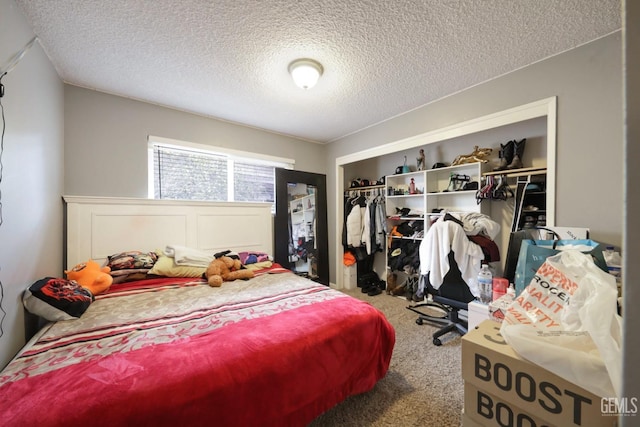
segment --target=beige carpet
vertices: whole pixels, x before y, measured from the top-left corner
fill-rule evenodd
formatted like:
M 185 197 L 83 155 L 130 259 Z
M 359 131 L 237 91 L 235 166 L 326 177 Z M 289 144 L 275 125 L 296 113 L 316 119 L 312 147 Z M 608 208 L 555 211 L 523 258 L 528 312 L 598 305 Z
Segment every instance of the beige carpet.
M 345 293 L 370 303 L 382 311 L 396 330 L 396 343 L 389 371 L 386 376 L 369 392 L 349 398 L 316 419 L 310 426 L 314 427 L 329 426 L 383 426 L 459 427 L 463 405 L 463 381 L 461 377 L 461 337 L 455 333 L 450 333 L 442 338 L 443 345 L 439 347 L 433 345 L 431 335 L 438 328 L 427 324 L 419 326 L 415 322 L 418 314 L 406 309 L 408 302 L 403 299 L 383 294 L 372 297 L 361 293 L 359 288 Z

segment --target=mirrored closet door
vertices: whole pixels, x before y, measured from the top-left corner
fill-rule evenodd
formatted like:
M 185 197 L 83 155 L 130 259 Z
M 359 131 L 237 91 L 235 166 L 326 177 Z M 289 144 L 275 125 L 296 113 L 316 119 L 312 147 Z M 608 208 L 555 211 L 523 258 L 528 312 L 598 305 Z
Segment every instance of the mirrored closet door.
M 326 175 L 277 168 L 276 173 L 276 213 L 274 225 L 275 231 L 275 261 L 299 275 L 327 285 L 329 284 L 326 185 Z

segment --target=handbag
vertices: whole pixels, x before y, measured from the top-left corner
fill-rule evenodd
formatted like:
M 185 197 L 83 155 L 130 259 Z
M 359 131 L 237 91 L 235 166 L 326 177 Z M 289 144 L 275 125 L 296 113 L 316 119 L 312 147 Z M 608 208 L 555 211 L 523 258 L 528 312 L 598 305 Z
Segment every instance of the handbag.
M 521 244 L 516 267 L 514 281 L 516 295 L 519 295 L 531 281 L 538 270 L 548 257 L 555 255 L 566 249 L 576 249 L 585 254 L 590 254 L 597 267 L 608 273 L 606 262 L 603 255 L 604 245 L 590 239 L 547 240 L 543 240 L 523 239 Z
M 548 237 L 549 233 L 554 239 L 560 239 L 560 237 L 554 230 L 543 227 L 535 227 L 518 230 L 510 233 L 503 276 L 505 278 L 511 283 L 515 283 L 515 273 L 521 247 L 523 240 L 540 240 L 542 236 L 540 232 L 546 232 Z

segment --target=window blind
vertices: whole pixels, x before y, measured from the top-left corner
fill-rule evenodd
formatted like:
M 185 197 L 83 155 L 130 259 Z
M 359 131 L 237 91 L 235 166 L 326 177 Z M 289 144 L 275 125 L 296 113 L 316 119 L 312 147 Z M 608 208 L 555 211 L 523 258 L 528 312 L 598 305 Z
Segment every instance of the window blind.
M 275 166 L 220 154 L 153 144 L 154 197 L 158 199 L 170 199 L 224 201 L 275 202 Z

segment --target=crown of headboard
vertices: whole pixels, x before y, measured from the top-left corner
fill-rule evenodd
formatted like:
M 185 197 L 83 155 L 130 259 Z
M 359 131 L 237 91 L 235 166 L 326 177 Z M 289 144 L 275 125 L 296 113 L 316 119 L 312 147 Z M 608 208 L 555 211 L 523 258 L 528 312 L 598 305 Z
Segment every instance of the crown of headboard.
M 239 251 L 258 251 L 273 254 L 273 221 L 270 203 L 218 202 L 184 201 L 126 198 L 65 196 L 66 246 L 64 268 L 68 269 L 91 258 L 102 264 L 109 255 L 130 250 L 150 251 L 164 248 L 168 245 L 179 245 L 214 252 L 226 250 Z

